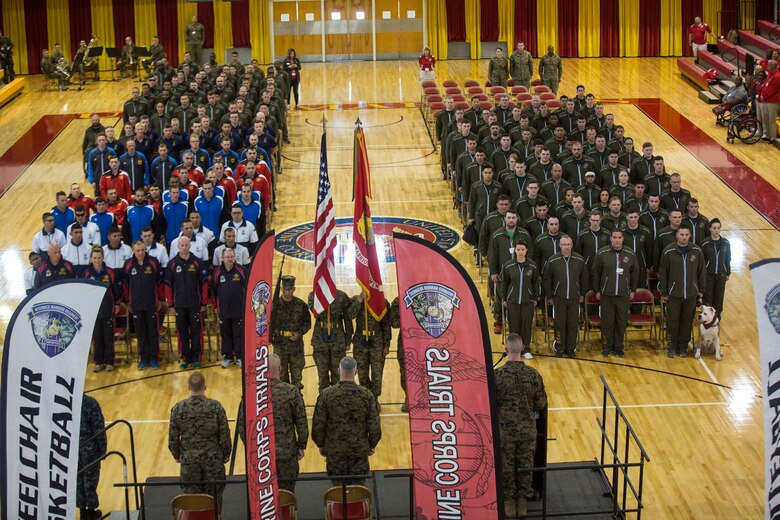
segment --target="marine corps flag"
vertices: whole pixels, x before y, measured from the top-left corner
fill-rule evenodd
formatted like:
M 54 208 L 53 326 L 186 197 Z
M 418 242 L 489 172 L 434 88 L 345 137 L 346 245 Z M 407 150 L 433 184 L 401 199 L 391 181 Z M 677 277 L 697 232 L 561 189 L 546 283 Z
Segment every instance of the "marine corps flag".
M 414 482 L 414 497 L 418 518 L 446 520 L 490 520 L 503 519 L 502 477 L 499 453 L 499 434 L 491 351 L 486 318 L 476 287 L 461 265 L 447 253 L 426 240 L 396 232 L 393 237 L 398 284 L 398 300 L 405 359 Z
M 355 246 L 355 268 L 356 280 L 366 295 L 366 303 L 368 310 L 375 319 L 380 320 L 386 311 L 385 302 L 372 222 L 369 201 L 371 196 L 369 164 L 363 130 L 359 119 L 355 130 L 354 151 L 354 170 L 355 174 L 354 189 L 354 208 L 353 239 Z
M 0 469 L 0 517 L 4 520 L 24 520 L 51 519 L 72 520 L 76 519 L 76 497 L 81 411 L 85 376 L 93 330 L 97 314 L 107 286 L 93 281 L 66 280 L 49 284 L 27 297 L 17 308 L 8 326 L 3 355 L 0 407 Z
M 245 447 L 249 512 L 251 520 L 278 518 L 278 488 L 275 454 L 274 420 L 270 390 L 269 365 L 270 345 L 269 331 L 273 296 L 273 267 L 274 233 L 267 233 L 260 242 L 251 265 L 246 292 L 244 344 L 244 402 L 246 443 Z

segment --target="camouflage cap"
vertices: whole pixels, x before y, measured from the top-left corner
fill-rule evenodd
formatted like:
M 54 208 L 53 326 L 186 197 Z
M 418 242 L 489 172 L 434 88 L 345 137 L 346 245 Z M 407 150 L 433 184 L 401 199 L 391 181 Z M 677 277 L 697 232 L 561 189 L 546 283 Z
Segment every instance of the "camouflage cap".
M 296 278 L 294 276 L 290 275 L 284 275 L 281 279 L 282 289 L 285 290 L 290 290 L 295 288 L 295 282 Z

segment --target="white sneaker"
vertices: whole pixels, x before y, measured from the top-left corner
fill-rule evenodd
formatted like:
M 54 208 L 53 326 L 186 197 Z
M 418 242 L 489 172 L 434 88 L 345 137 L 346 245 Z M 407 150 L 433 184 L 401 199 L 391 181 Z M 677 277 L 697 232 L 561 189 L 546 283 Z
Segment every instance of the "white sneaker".
M 221 367 L 221 368 L 225 369 L 232 365 L 233 364 L 233 360 L 229 358 L 227 358 L 222 362 Z
M 527 360 L 533 359 L 533 355 L 529 352 L 527 351 L 523 353 L 523 358 Z

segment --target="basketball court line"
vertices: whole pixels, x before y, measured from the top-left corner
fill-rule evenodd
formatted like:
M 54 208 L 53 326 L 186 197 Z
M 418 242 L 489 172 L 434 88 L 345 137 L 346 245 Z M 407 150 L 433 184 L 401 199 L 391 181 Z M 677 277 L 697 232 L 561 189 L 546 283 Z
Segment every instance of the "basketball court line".
M 724 387 L 720 384 L 715 376 L 706 363 L 703 358 L 700 357 L 698 360 L 710 378 L 717 387 L 724 399 L 728 400 L 729 398 Z
M 728 402 L 703 402 L 701 403 L 660 403 L 646 404 L 620 405 L 621 409 L 671 408 L 698 407 L 728 406 Z M 590 406 L 568 407 L 554 407 L 548 408 L 549 412 L 562 411 L 584 411 L 601 410 L 604 408 L 600 405 L 594 405 Z M 132 424 L 165 424 L 171 421 L 168 419 L 144 419 L 139 420 L 127 420 Z M 408 413 L 379 413 L 380 417 L 409 417 Z M 235 422 L 235 418 L 229 418 L 227 422 Z M 615 406 L 607 406 L 606 409 L 615 409 Z M 312 415 L 307 415 L 307 419 L 312 419 Z M 108 420 L 106 424 L 111 423 Z

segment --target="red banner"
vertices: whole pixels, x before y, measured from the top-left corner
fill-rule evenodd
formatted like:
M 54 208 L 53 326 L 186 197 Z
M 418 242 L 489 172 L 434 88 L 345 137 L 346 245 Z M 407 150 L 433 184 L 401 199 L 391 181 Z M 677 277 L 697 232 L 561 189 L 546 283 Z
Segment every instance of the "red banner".
M 490 361 L 492 357 L 485 313 L 477 290 L 468 274 L 455 259 L 435 245 L 413 236 L 395 233 L 393 237 L 396 256 L 400 317 L 405 356 L 414 478 L 414 497 L 418 518 L 437 519 L 487 520 L 503 518 L 502 479 L 499 454 L 498 419 L 495 403 L 495 385 Z
M 263 237 L 255 254 L 248 281 L 245 306 L 244 386 L 244 400 L 246 424 L 246 458 L 247 480 L 250 520 L 278 518 L 278 490 L 275 454 L 274 421 L 270 389 L 269 368 L 270 342 L 269 331 L 273 293 L 273 269 L 274 233 L 268 233 Z
M 377 320 L 381 319 L 386 311 L 385 300 L 383 292 L 381 274 L 377 255 L 369 202 L 371 196 L 369 164 L 367 154 L 365 139 L 362 127 L 358 126 L 355 131 L 354 152 L 354 168 L 355 172 L 354 191 L 354 211 L 353 238 L 355 250 L 356 280 L 366 294 L 366 300 L 369 312 Z

